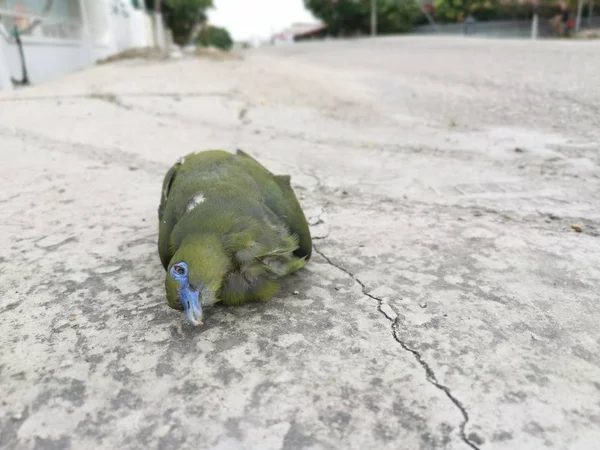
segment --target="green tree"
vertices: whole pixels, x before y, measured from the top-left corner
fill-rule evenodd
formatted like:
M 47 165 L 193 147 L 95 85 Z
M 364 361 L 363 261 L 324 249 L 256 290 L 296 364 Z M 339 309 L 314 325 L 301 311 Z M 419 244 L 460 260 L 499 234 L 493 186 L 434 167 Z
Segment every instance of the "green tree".
M 531 19 L 534 9 L 532 1 L 508 0 L 434 0 L 435 12 L 434 16 L 437 22 L 461 22 L 470 14 L 476 19 L 480 21 L 518 19 Z M 560 12 L 557 0 L 539 0 L 537 10 L 541 18 L 549 18 Z M 576 10 L 576 0 L 569 0 L 569 6 L 571 9 L 571 16 L 574 17 Z
M 213 0 L 168 0 L 165 10 L 165 20 L 168 27 L 173 31 L 173 38 L 176 43 L 180 45 L 185 45 L 189 43 L 207 20 L 207 10 L 213 7 Z
M 489 20 L 497 13 L 499 5 L 499 0 L 434 0 L 435 10 L 434 18 L 440 22 L 462 22 L 471 13 L 476 20 Z
M 422 14 L 417 4 L 414 0 L 385 0 L 379 1 L 378 10 L 378 31 L 384 34 L 389 33 L 397 33 L 408 32 L 418 21 L 421 18 Z M 370 7 L 369 9 L 369 18 L 370 16 Z
M 371 0 L 304 0 L 304 4 L 313 14 L 327 25 L 329 33 L 336 35 L 343 33 L 361 32 L 366 33 L 370 32 Z M 416 0 L 377 0 L 378 32 L 383 34 L 409 31 L 421 16 Z
M 213 26 L 204 26 L 200 32 L 196 41 L 197 45 L 215 47 L 226 51 L 230 50 L 233 45 L 233 40 L 228 31 L 224 28 Z

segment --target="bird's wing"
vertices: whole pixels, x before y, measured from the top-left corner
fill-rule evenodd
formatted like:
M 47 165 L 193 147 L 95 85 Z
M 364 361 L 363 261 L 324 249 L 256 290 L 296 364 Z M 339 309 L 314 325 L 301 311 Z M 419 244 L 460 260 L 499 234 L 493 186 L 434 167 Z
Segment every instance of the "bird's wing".
M 170 238 L 172 230 L 175 225 L 175 215 L 166 211 L 170 191 L 176 178 L 177 173 L 183 162 L 180 158 L 167 172 L 163 180 L 160 203 L 158 209 L 159 227 L 158 250 L 162 265 L 166 269 L 172 255 L 169 249 Z
M 291 186 L 291 177 L 288 175 L 273 176 L 282 191 L 284 203 L 281 213 L 275 211 L 286 224 L 292 233 L 297 234 L 299 247 L 293 252 L 296 256 L 301 258 L 306 257 L 306 260 L 310 259 L 312 251 L 312 241 L 308 224 L 300 204 Z M 277 205 L 271 206 L 270 204 L 271 209 L 276 208 L 277 210 Z
M 247 153 L 240 149 L 237 149 L 236 152 L 237 155 L 248 159 L 256 165 L 258 166 L 264 171 L 272 177 L 275 175 L 270 172 L 270 171 L 255 159 Z
M 303 211 L 299 202 L 291 186 L 291 177 L 288 175 L 274 175 L 253 158 L 242 150 L 238 149 L 237 155 L 247 159 L 253 169 L 264 171 L 276 183 L 278 188 L 272 189 L 262 186 L 265 198 L 265 203 L 269 208 L 280 220 L 284 222 L 291 232 L 298 237 L 299 246 L 294 252 L 296 257 L 309 259 L 312 252 L 312 242 L 309 227 Z M 260 179 L 256 180 L 260 185 Z

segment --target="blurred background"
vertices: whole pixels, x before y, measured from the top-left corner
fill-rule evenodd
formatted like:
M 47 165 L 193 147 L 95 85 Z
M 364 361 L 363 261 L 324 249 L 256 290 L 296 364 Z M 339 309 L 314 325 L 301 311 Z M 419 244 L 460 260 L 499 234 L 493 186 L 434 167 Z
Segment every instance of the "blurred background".
M 251 2 L 240 0 L 0 0 L 0 89 L 9 89 L 19 85 L 43 82 L 125 52 L 161 51 L 177 56 L 184 50 L 191 51 L 199 46 L 228 51 L 232 49 L 287 44 L 308 40 L 349 38 L 371 35 L 408 34 L 468 35 L 510 38 L 537 39 L 564 37 L 595 37 L 600 23 L 600 0 L 546 1 L 542 0 L 265 0 Z

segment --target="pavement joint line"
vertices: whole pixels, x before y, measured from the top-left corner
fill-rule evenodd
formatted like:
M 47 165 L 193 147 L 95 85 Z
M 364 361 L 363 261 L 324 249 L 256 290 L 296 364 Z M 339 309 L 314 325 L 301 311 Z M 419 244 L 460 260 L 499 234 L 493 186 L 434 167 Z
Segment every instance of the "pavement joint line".
M 74 99 L 89 99 L 99 95 L 117 95 L 121 97 L 164 97 L 168 98 L 201 97 L 231 97 L 235 94 L 232 92 L 207 92 L 205 93 L 199 92 L 116 92 L 97 91 L 80 94 L 50 95 L 19 96 L 4 98 L 0 97 L 0 102 L 15 102 L 38 101 L 50 101 Z
M 69 100 L 96 100 L 103 101 L 125 110 L 169 120 L 182 125 L 199 125 L 197 120 L 175 113 L 159 112 L 135 105 L 127 104 L 123 100 L 127 98 L 162 97 L 172 98 L 195 97 L 223 97 L 231 100 L 235 92 L 193 93 L 129 93 L 105 91 L 98 91 L 82 94 L 51 96 L 36 96 L 26 97 L 0 98 L 0 102 L 23 102 L 41 100 L 52 101 Z M 453 157 L 468 160 L 477 155 L 473 152 L 459 148 L 442 151 L 433 147 L 413 144 L 409 145 L 387 144 L 372 142 L 368 143 L 366 147 L 351 140 L 326 136 L 316 137 L 311 137 L 301 132 L 278 130 L 279 135 L 290 139 L 325 146 L 342 146 L 355 149 L 367 149 L 382 152 L 391 152 L 395 155 L 407 156 L 416 153 L 428 152 L 433 156 Z M 244 117 L 238 117 L 241 123 L 238 127 L 238 132 L 246 125 L 253 124 L 247 117 L 253 107 L 249 102 L 245 102 L 240 111 L 246 109 Z M 230 131 L 229 126 L 205 120 L 201 123 L 207 127 Z
M 324 222 L 321 216 L 326 213 L 327 208 L 330 206 L 330 202 L 328 201 L 322 206 L 321 210 L 317 216 L 317 224 L 323 224 Z M 330 234 L 330 230 L 325 236 L 315 237 L 311 239 L 315 240 L 323 240 L 328 238 Z
M 0 98 L 0 102 L 54 101 L 67 100 L 99 100 L 127 110 L 162 118 L 166 118 L 185 125 L 198 124 L 196 120 L 174 113 L 157 112 L 135 105 L 126 104 L 123 100 L 127 98 L 162 97 L 182 98 L 187 97 L 223 97 L 231 100 L 236 92 L 188 93 L 134 93 L 103 91 L 97 91 L 81 94 L 50 96 L 40 96 L 4 98 Z M 421 145 L 411 145 L 385 144 L 370 142 L 365 148 L 382 152 L 391 152 L 403 155 L 418 153 L 425 151 L 434 155 L 445 156 L 456 153 L 458 157 L 469 158 L 473 157 L 473 152 L 463 150 L 458 148 L 450 151 L 441 151 L 432 147 L 428 147 Z M 327 137 L 327 136 L 312 138 L 301 132 L 279 130 L 280 134 L 291 139 L 320 145 L 343 146 L 362 150 L 362 146 L 350 140 Z M 238 116 L 243 125 L 250 125 L 252 121 L 246 120 L 252 106 L 249 102 L 245 102 L 241 109 L 246 111 L 243 118 Z M 229 130 L 228 126 L 204 120 L 204 125 L 225 130 Z
M 6 127 L 0 124 L 0 137 L 5 136 L 17 138 L 28 144 L 34 143 L 53 152 L 85 158 L 90 161 L 101 162 L 107 165 L 124 169 L 132 166 L 132 165 L 152 176 L 163 175 L 165 171 L 165 164 L 156 161 L 143 159 L 142 155 L 130 152 L 118 147 L 108 147 L 98 146 L 87 143 L 78 142 L 59 139 L 28 129 L 17 127 Z

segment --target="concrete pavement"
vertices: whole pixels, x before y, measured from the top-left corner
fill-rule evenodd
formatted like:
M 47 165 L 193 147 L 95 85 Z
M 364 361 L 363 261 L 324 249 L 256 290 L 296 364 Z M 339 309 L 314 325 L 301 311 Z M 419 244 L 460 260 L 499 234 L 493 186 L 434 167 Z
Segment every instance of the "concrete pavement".
M 0 240 L 3 250 L 0 262 L 0 448 L 5 449 L 547 449 L 594 449 L 600 441 L 600 214 L 598 210 L 600 127 L 599 43 L 436 38 L 391 38 L 298 45 L 252 51 L 241 61 L 126 61 L 94 68 L 57 81 L 0 95 Z M 317 253 L 306 269 L 287 280 L 280 295 L 266 304 L 210 310 L 202 329 L 190 330 L 181 314 L 167 308 L 157 250 L 157 210 L 163 173 L 183 154 L 209 148 L 244 149 L 276 173 L 288 173 L 310 220 Z

